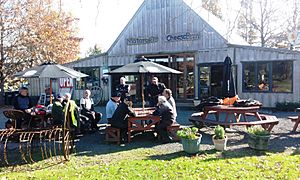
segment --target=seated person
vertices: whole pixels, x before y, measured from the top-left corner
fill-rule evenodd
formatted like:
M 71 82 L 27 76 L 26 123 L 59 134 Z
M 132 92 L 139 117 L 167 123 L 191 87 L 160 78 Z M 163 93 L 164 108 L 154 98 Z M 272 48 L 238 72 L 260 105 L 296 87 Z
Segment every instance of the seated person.
M 172 91 L 169 89 L 164 89 L 163 94 L 163 96 L 165 96 L 167 100 L 171 105 L 173 107 L 174 119 L 176 119 L 177 115 L 176 104 L 174 99 L 172 95 Z
M 19 95 L 15 97 L 13 105 L 14 105 L 14 109 L 23 111 L 25 114 L 23 119 L 17 119 L 16 122 L 16 127 L 17 129 L 21 129 L 22 127 L 22 123 L 24 123 L 28 124 L 31 118 L 31 114 L 30 114 L 32 110 L 31 108 L 33 107 L 31 100 L 28 94 L 28 89 L 25 87 L 21 87 L 19 91 Z
M 111 119 L 111 126 L 117 128 L 119 128 L 121 132 L 120 131 L 121 137 L 120 137 L 122 142 L 126 141 L 128 129 L 128 121 L 127 117 L 130 116 L 135 116 L 135 114 L 131 108 L 130 105 L 132 104 L 130 96 L 128 96 L 124 98 L 124 101 L 120 103 L 120 104 L 115 111 Z
M 70 125 L 72 127 L 76 129 L 77 133 L 79 133 L 80 127 L 80 122 L 79 109 L 74 100 L 71 100 L 71 95 L 70 93 L 66 93 L 63 102 L 64 112 L 70 113 L 71 120 Z
M 62 98 L 59 94 L 56 98 L 54 103 L 53 104 L 51 112 L 53 120 L 53 125 L 63 125 L 64 119 L 64 115 L 62 101 L 63 103 L 63 96 Z
M 92 130 L 96 130 L 98 129 L 97 124 L 100 120 L 102 116 L 102 114 L 95 111 L 94 108 L 94 103 L 92 98 L 90 98 L 91 92 L 90 90 L 85 90 L 83 96 L 84 97 L 80 99 L 81 115 L 86 116 L 91 123 L 91 126 Z
M 167 127 L 171 125 L 175 122 L 174 111 L 173 113 L 173 108 L 171 105 L 164 96 L 159 96 L 158 99 L 158 105 L 157 103 L 158 108 L 153 112 L 153 115 L 160 116 L 161 118 L 161 120 L 159 124 L 155 127 L 155 131 L 159 134 L 162 139 L 163 144 L 164 143 L 173 141 L 172 140 L 167 131 Z
M 118 106 L 118 104 L 120 100 L 120 94 L 116 92 L 113 92 L 109 101 L 107 102 L 106 107 L 106 117 L 109 124 L 110 124 L 111 119 L 114 113 Z

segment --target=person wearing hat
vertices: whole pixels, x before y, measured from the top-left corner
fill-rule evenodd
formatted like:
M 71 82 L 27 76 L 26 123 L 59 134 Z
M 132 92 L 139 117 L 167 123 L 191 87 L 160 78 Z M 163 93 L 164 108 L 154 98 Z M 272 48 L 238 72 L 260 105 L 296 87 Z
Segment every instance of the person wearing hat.
M 61 95 L 57 95 L 57 96 L 54 103 L 53 104 L 52 108 L 51 113 L 53 120 L 53 125 L 63 125 L 64 115 L 63 109 L 64 109 L 62 104 L 63 100 L 63 97 Z
M 115 111 L 111 119 L 111 126 L 120 129 L 121 142 L 125 142 L 127 138 L 128 126 L 128 121 L 127 117 L 130 116 L 136 116 L 134 112 L 131 107 L 132 101 L 130 96 L 126 96 L 128 97 L 125 97 L 123 102 L 121 102 Z
M 129 95 L 130 87 L 130 85 L 126 84 L 126 79 L 125 77 L 121 77 L 120 79 L 120 83 L 116 88 L 116 92 L 120 93 L 121 97 L 121 101 L 123 101 L 125 97 Z
M 106 107 L 106 117 L 109 124 L 110 124 L 111 119 L 114 113 L 118 106 L 118 104 L 120 100 L 120 94 L 116 92 L 113 92 L 109 101 L 107 102 Z
M 16 122 L 16 128 L 19 129 L 21 128 L 22 124 L 22 122 L 29 123 L 30 119 L 31 119 L 31 115 L 30 114 L 32 110 L 33 105 L 31 100 L 28 94 L 28 88 L 24 87 L 21 87 L 19 91 L 19 95 L 15 97 L 13 105 L 14 105 L 14 109 L 23 111 L 24 113 L 24 118 L 22 119 L 17 119 Z

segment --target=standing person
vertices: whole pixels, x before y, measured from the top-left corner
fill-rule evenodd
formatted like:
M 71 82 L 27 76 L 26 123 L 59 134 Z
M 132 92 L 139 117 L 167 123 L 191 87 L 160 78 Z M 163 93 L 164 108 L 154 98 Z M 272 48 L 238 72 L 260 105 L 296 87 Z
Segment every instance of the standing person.
M 160 116 L 161 118 L 161 120 L 159 124 L 155 127 L 155 131 L 161 136 L 163 144 L 164 143 L 171 142 L 172 140 L 167 131 L 167 127 L 173 124 L 175 121 L 174 115 L 173 108 L 171 105 L 164 96 L 159 96 L 158 99 L 158 108 L 153 113 L 153 115 Z
M 131 98 L 130 96 L 126 97 L 125 97 L 123 102 L 120 103 L 120 104 L 115 111 L 111 119 L 111 123 L 112 127 L 114 127 L 119 128 L 121 132 L 120 131 L 121 137 L 120 137 L 122 142 L 125 142 L 127 138 L 128 126 L 128 121 L 127 117 L 130 116 L 136 116 L 134 112 L 130 107 L 132 103 Z
M 97 130 L 97 123 L 101 120 L 102 114 L 95 111 L 94 108 L 94 103 L 92 98 L 90 98 L 91 92 L 90 90 L 85 90 L 83 96 L 84 97 L 80 99 L 81 114 L 87 117 L 89 120 L 90 121 L 92 130 Z
M 28 94 L 28 89 L 25 87 L 21 87 L 19 91 L 19 95 L 15 97 L 13 105 L 14 105 L 14 109 L 23 111 L 24 112 L 24 116 L 23 119 L 16 119 L 16 127 L 17 129 L 21 129 L 22 127 L 22 122 L 26 123 L 28 124 L 31 118 L 31 114 L 33 105 L 31 100 Z
M 121 77 L 120 79 L 120 83 L 116 88 L 116 92 L 118 92 L 121 96 L 121 101 L 123 101 L 125 97 L 129 95 L 130 87 L 130 85 L 126 84 L 126 79 L 125 77 Z
M 157 77 L 153 77 L 152 80 L 151 84 L 147 87 L 147 95 L 149 99 L 149 105 L 152 107 L 156 106 L 158 102 L 158 96 L 162 95 L 163 92 L 166 87 L 163 83 L 159 83 Z
M 118 104 L 120 100 L 120 94 L 119 94 L 115 92 L 113 92 L 109 101 L 107 102 L 106 107 L 106 117 L 109 124 L 110 124 L 111 119 L 114 113 L 118 106 Z
M 63 98 L 59 95 L 57 95 L 57 96 L 54 103 L 53 104 L 52 108 L 51 113 L 53 120 L 53 125 L 63 125 L 64 119 L 63 104 L 62 106 Z
M 163 96 L 165 96 L 167 100 L 171 105 L 173 108 L 173 110 L 175 121 L 177 116 L 176 104 L 174 99 L 172 95 L 172 91 L 169 89 L 164 89 L 163 94 Z

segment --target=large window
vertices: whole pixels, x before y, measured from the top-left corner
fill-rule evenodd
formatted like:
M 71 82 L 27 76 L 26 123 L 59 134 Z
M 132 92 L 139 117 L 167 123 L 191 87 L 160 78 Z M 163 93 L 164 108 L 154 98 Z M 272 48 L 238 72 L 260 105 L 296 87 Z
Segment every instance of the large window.
M 98 67 L 86 67 L 82 68 L 74 68 L 74 69 L 90 76 L 87 77 L 78 79 L 77 81 L 76 79 L 76 89 L 79 90 L 88 89 L 92 87 L 93 86 L 100 86 L 100 68 Z
M 251 62 L 243 63 L 243 91 L 246 92 L 292 92 L 292 73 L 293 61 L 278 61 L 276 62 Z

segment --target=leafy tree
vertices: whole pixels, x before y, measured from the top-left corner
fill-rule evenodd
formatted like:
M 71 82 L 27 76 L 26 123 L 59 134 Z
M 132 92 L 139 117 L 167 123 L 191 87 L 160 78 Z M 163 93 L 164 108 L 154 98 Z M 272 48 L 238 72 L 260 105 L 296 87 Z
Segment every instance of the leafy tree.
M 94 56 L 102 53 L 102 51 L 100 47 L 96 45 L 94 45 L 94 46 L 89 48 L 86 54 L 86 56 Z
M 7 78 L 11 77 L 14 73 L 44 62 L 49 61 L 60 63 L 74 61 L 79 53 L 79 44 L 81 39 L 76 37 L 77 31 L 76 19 L 72 18 L 70 14 L 65 13 L 61 9 L 57 9 L 54 0 L 0 0 L 0 86 L 3 93 L 3 85 Z

